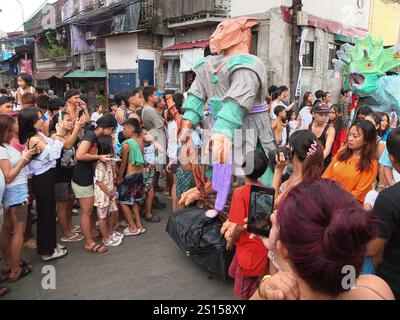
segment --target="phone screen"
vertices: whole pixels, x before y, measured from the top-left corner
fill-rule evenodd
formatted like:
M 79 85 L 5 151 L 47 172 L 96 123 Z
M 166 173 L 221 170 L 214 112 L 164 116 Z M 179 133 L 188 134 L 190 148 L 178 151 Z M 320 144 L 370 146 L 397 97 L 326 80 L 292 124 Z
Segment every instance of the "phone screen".
M 271 220 L 270 218 L 273 211 L 274 203 L 274 190 L 270 188 L 263 187 L 257 186 L 253 186 L 250 195 L 250 204 L 248 222 L 248 231 L 255 234 L 265 236 L 263 237 L 268 237 L 270 232 L 271 226 Z

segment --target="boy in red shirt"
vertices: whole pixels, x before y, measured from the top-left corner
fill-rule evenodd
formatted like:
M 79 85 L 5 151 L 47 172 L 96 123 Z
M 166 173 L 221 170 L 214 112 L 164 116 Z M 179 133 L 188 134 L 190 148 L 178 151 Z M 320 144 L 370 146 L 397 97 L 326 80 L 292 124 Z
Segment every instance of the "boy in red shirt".
M 263 155 L 256 153 L 254 155 L 254 168 L 252 172 L 245 177 L 245 185 L 236 189 L 233 193 L 229 216 L 229 222 L 237 224 L 230 235 L 224 235 L 227 239 L 227 248 L 229 249 L 236 245 L 236 253 L 230 266 L 229 271 L 229 276 L 235 279 L 234 289 L 234 293 L 237 298 L 243 300 L 249 299 L 255 292 L 260 277 L 266 273 L 268 265 L 267 249 L 259 238 L 250 239 L 250 233 L 243 228 L 244 223 L 244 219 L 248 217 L 249 212 L 250 190 L 252 184 L 264 185 L 257 180 L 264 174 L 268 166 L 267 161 Z

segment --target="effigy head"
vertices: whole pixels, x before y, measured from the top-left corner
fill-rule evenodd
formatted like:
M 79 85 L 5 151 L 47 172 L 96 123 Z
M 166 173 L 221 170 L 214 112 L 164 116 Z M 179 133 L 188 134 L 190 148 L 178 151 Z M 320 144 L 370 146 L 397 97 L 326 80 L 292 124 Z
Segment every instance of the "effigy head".
M 210 38 L 210 48 L 211 52 L 217 54 L 221 54 L 225 50 L 235 46 L 241 43 L 247 43 L 249 50 L 251 43 L 251 28 L 259 24 L 259 20 L 255 18 L 247 17 L 239 17 L 241 18 L 229 19 L 224 21 L 220 23 L 217 27 L 215 31 Z
M 400 49 L 399 45 L 384 50 L 382 37 L 375 39 L 369 33 L 366 37 L 355 40 L 355 46 L 351 45 L 347 43 L 341 46 L 341 48 L 337 53 L 338 59 L 334 59 L 333 62 L 337 68 L 342 72 L 345 83 L 345 88 L 351 90 L 360 97 L 364 97 L 370 95 L 379 89 L 379 85 L 378 81 L 381 76 L 386 76 L 386 72 L 392 70 L 400 65 L 400 57 L 396 56 Z

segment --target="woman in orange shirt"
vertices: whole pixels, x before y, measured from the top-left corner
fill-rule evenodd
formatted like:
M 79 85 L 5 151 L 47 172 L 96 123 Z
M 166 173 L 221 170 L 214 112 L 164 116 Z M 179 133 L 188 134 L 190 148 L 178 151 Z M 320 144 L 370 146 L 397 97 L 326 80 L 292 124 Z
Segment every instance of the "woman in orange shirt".
M 355 123 L 351 127 L 348 136 L 346 147 L 339 152 L 323 174 L 323 178 L 335 180 L 341 184 L 344 189 L 350 192 L 357 198 L 360 203 L 364 203 L 365 197 L 368 192 L 373 189 L 373 185 L 378 173 L 378 163 L 375 158 L 376 144 L 376 130 L 374 126 L 371 122 L 363 120 Z

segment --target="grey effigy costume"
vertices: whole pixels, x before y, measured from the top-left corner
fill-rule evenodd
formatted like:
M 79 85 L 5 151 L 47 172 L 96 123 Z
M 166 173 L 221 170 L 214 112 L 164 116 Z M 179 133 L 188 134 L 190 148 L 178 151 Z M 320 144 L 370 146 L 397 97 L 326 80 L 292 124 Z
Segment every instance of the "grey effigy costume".
M 272 129 L 272 122 L 265 99 L 266 95 L 266 87 L 264 83 L 265 73 L 265 68 L 262 62 L 258 57 L 248 54 L 241 54 L 230 56 L 219 55 L 204 57 L 193 66 L 196 73 L 196 78 L 188 92 L 188 98 L 183 106 L 186 111 L 182 118 L 191 122 L 195 127 L 203 117 L 204 106 L 207 102 L 211 117 L 205 121 L 213 132 L 224 134 L 234 142 L 235 149 L 239 148 L 240 152 L 234 152 L 235 156 L 255 149 L 259 146 L 266 156 L 270 150 L 276 149 Z M 215 208 L 218 212 L 222 210 L 230 191 L 233 167 L 232 162 L 224 164 L 213 164 L 213 188 L 217 193 Z M 238 159 L 230 159 L 240 164 L 243 162 Z

